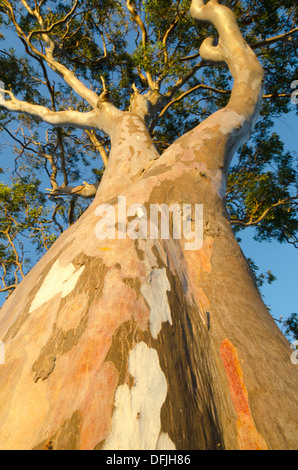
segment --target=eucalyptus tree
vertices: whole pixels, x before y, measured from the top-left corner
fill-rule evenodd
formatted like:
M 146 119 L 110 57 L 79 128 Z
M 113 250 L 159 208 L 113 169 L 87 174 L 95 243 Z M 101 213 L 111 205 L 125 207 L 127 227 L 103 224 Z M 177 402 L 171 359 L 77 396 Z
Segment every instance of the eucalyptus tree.
M 297 367 L 291 359 L 293 353 L 263 303 L 253 273 L 238 244 L 233 231 L 256 225 L 257 238 L 297 243 L 297 193 L 294 160 L 272 128 L 274 116 L 291 110 L 291 86 L 297 70 L 297 8 L 287 1 L 229 2 L 193 0 L 99 1 L 88 0 L 59 3 L 43 0 L 33 2 L 0 0 L 3 36 L 18 35 L 19 50 L 3 49 L 0 56 L 4 98 L 1 103 L 1 126 L 16 155 L 12 184 L 1 185 L 1 237 L 7 244 L 1 252 L 3 290 L 13 291 L 22 273 L 25 278 L 1 308 L 0 335 L 5 346 L 5 361 L 0 370 L 1 392 L 0 433 L 1 449 L 293 449 L 296 444 L 297 422 L 293 409 L 297 400 Z M 25 259 L 21 238 L 30 235 L 38 248 L 48 251 L 26 276 L 23 267 Z M 92 199 L 91 205 L 82 207 L 83 214 L 75 223 L 78 201 Z M 158 214 L 172 226 L 172 230 L 159 231 Z M 93 180 L 79 181 L 89 163 Z M 50 181 L 47 196 L 43 184 L 45 174 Z M 189 235 L 204 234 L 191 243 Z M 147 218 L 154 207 L 156 218 Z M 254 137 L 247 142 L 255 125 Z

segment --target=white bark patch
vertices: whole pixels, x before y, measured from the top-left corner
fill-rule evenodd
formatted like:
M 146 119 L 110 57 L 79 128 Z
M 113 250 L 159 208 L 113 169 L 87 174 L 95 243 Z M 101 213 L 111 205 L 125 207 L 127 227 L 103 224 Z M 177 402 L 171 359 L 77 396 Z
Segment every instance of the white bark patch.
M 169 322 L 172 326 L 172 321 L 170 309 L 168 301 L 167 292 L 171 290 L 171 287 L 166 272 L 166 268 L 158 269 L 159 268 L 154 268 L 149 275 L 146 284 L 141 285 L 141 293 L 149 305 L 150 309 L 149 320 L 149 326 L 153 338 L 156 340 L 161 329 L 163 322 Z
M 226 114 L 226 119 L 222 119 L 223 115 L 216 115 L 217 120 L 220 127 L 220 131 L 225 134 L 229 133 L 234 129 L 238 127 L 240 128 L 244 123 L 245 121 L 245 116 L 241 115 L 234 111 L 229 109 L 230 110 L 223 110 Z
M 204 121 L 200 126 L 200 142 L 196 145 L 195 149 L 197 149 L 204 144 L 204 140 L 212 138 L 212 136 L 208 135 L 208 130 L 214 128 L 218 126 L 220 131 L 224 134 L 228 134 L 234 130 L 243 126 L 246 120 L 245 115 L 239 114 L 231 109 L 225 109 L 220 110 L 213 114 Z
M 61 293 L 61 298 L 64 298 L 70 294 L 75 287 L 79 278 L 83 272 L 85 268 L 83 265 L 79 270 L 75 272 L 75 266 L 71 263 L 65 267 L 61 266 L 59 260 L 57 260 L 52 267 L 48 274 L 44 280 L 42 285 L 36 295 L 30 307 L 29 313 L 30 313 L 44 304 L 50 300 L 57 295 Z
M 129 358 L 129 371 L 134 379 L 134 386 L 130 389 L 127 384 L 119 386 L 115 394 L 114 411 L 112 421 L 112 430 L 110 435 L 104 445 L 103 450 L 155 450 L 159 444 L 161 426 L 160 415 L 162 406 L 166 399 L 167 393 L 167 382 L 165 376 L 160 367 L 158 355 L 156 350 L 148 347 L 144 342 L 140 342 L 130 351 Z M 168 438 L 162 437 L 161 444 L 170 446 Z
M 156 448 L 156 450 L 176 450 L 175 444 L 173 442 L 167 433 L 161 433 L 159 437 L 158 442 Z

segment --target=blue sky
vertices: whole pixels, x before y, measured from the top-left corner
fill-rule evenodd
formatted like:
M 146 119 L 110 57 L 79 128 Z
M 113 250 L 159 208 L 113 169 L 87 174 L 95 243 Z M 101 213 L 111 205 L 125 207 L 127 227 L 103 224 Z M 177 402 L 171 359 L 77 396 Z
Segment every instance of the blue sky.
M 238 234 L 242 238 L 241 247 L 245 255 L 253 259 L 256 264 L 260 269 L 260 273 L 270 270 L 278 278 L 271 285 L 265 284 L 262 286 L 261 291 L 266 305 L 271 308 L 271 312 L 276 319 L 283 315 L 284 319 L 292 313 L 298 312 L 298 251 L 294 246 L 287 244 L 281 244 L 275 241 L 269 242 L 257 242 L 253 240 L 254 229 L 250 228 Z M 298 117 L 294 111 L 297 106 L 293 104 L 293 112 L 287 115 L 275 120 L 275 130 L 281 137 L 285 144 L 285 148 L 295 154 L 298 166 Z

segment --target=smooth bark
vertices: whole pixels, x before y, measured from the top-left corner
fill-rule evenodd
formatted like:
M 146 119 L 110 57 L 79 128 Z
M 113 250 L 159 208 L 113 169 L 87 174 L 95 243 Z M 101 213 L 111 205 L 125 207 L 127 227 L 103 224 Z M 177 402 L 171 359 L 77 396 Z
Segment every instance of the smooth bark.
M 202 54 L 228 63 L 235 81 L 232 96 L 228 106 L 179 139 L 162 156 L 158 155 L 146 126 L 150 106 L 139 96 L 135 96 L 135 104 L 130 112 L 116 112 L 107 125 L 112 144 L 111 154 L 95 200 L 79 220 L 63 234 L 49 251 L 27 276 L 1 310 L 0 335 L 5 345 L 5 365 L 0 366 L 0 448 L 5 449 L 170 449 L 294 449 L 297 445 L 297 366 L 291 363 L 291 349 L 268 312 L 260 296 L 252 273 L 232 232 L 226 211 L 224 197 L 228 167 L 234 152 L 248 137 L 258 112 L 263 88 L 263 72 L 253 53 L 244 42 L 230 10 L 212 0 L 206 6 L 200 1 L 193 1 L 191 13 L 198 19 L 212 21 L 220 32 L 219 45 L 214 48 L 208 39 Z M 126 197 L 127 207 L 138 202 L 149 212 L 151 204 L 204 204 L 204 234 L 202 248 L 195 250 L 186 249 L 187 240 L 126 238 L 123 224 L 114 220 L 115 239 L 98 239 L 98 207 L 105 202 L 119 211 L 119 196 Z

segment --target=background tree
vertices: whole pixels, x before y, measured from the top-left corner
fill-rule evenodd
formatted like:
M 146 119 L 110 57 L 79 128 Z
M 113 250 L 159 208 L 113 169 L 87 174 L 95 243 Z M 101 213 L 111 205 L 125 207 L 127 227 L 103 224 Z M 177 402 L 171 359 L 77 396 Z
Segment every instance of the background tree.
M 37 402 L 41 420 L 32 435 L 24 437 L 21 423 L 16 437 L 5 417 L 2 423 L 11 446 L 44 446 L 86 448 L 117 446 L 197 448 L 293 448 L 294 425 L 290 410 L 295 392 L 289 349 L 265 311 L 255 287 L 253 278 L 231 233 L 227 214 L 236 231 L 255 225 L 258 240 L 273 239 L 297 244 L 297 177 L 293 159 L 273 129 L 273 117 L 290 111 L 291 84 L 297 76 L 297 7 L 288 1 L 230 2 L 241 31 L 252 50 L 243 42 L 228 9 L 212 0 L 205 7 L 201 1 L 193 1 L 192 16 L 205 22 L 202 26 L 189 15 L 190 1 L 129 1 L 19 2 L 0 0 L 4 46 L 0 53 L 1 73 L 6 99 L 1 108 L 1 128 L 16 157 L 11 183 L 1 185 L 1 239 L 2 291 L 11 293 L 35 260 L 25 256 L 24 238 L 29 237 L 41 253 L 81 214 L 98 191 L 95 201 L 74 226 L 62 236 L 2 309 L 2 328 L 5 344 L 21 341 L 23 329 L 30 332 L 35 318 L 53 319 L 37 329 L 38 341 L 24 364 L 26 371 L 19 392 L 28 383 L 42 384 L 43 391 L 29 385 L 25 403 Z M 204 202 L 204 247 L 196 255 L 185 252 L 179 243 L 124 242 L 129 262 L 124 260 L 120 241 L 106 241 L 93 251 L 96 204 L 107 202 L 124 193 L 137 203 Z M 140 390 L 130 379 L 146 388 L 134 365 L 139 361 L 155 373 L 151 379 L 168 385 L 167 399 L 160 397 L 163 412 L 156 414 L 154 444 L 140 432 L 148 417 L 147 413 L 137 426 L 133 416 L 126 416 L 121 400 L 129 387 L 136 400 Z M 103 319 L 101 328 L 91 313 L 95 307 L 108 309 L 115 320 L 120 305 L 124 311 L 122 322 Z M 283 395 L 282 437 L 262 406 L 280 412 L 277 396 Z M 121 432 L 118 443 L 113 442 L 123 419 L 139 430 L 127 443 Z M 174 337 L 168 324 L 156 333 L 152 326 L 154 315 L 171 319 Z M 80 361 L 89 366 L 82 371 L 84 390 L 79 394 L 74 381 Z M 100 391 L 104 408 L 96 402 L 86 409 L 87 397 Z M 268 364 L 274 363 L 279 380 L 267 401 L 273 377 Z M 261 378 L 252 377 L 257 357 L 266 370 Z M 5 46 L 12 33 L 17 35 L 21 45 L 15 50 Z M 266 73 L 265 89 L 261 84 L 261 69 L 251 50 L 256 51 Z M 263 103 L 252 139 L 244 146 L 259 111 L 261 94 Z M 60 389 L 59 402 L 51 414 L 46 407 Z M 76 362 L 69 366 L 69 384 L 61 374 L 71 356 Z M 112 420 L 111 409 L 115 395 L 122 397 Z M 103 340 L 102 330 L 106 321 L 109 325 L 109 341 Z M 204 39 L 218 30 L 219 44 Z M 101 369 L 90 351 L 101 351 Z M 189 423 L 180 411 L 185 409 L 194 417 Z M 169 362 L 169 351 L 174 344 L 177 352 Z M 93 373 L 98 373 L 102 378 L 92 386 Z M 105 413 L 102 419 L 93 419 L 95 411 Z M 36 396 L 47 389 L 52 398 Z M 229 165 L 233 154 L 240 147 L 233 166 Z M 77 402 L 71 403 L 70 395 L 78 393 Z M 185 162 L 198 161 L 187 169 Z M 148 407 L 152 397 L 144 395 Z M 158 404 L 158 389 L 153 401 Z M 25 422 L 26 410 L 19 423 Z M 85 336 L 93 337 L 90 345 Z

